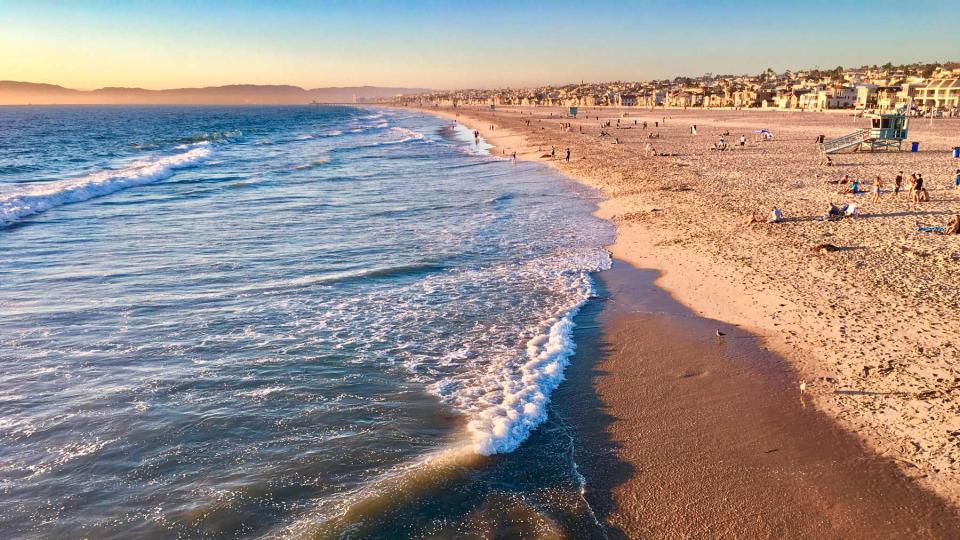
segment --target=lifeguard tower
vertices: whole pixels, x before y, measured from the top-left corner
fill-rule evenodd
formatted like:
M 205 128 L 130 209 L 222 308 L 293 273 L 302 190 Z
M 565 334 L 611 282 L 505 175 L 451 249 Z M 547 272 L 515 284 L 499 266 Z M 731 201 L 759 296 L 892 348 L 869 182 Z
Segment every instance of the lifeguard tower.
M 821 152 L 825 155 L 839 152 L 849 149 L 856 151 L 867 150 L 871 151 L 892 149 L 901 150 L 903 141 L 908 137 L 908 117 L 902 114 L 875 114 L 868 116 L 871 120 L 871 128 L 860 129 L 850 134 L 841 137 L 825 140 L 818 145 Z

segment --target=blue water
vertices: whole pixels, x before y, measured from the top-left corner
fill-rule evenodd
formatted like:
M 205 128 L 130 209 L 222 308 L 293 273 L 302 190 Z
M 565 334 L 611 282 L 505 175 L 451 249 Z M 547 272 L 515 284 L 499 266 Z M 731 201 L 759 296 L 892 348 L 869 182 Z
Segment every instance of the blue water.
M 0 481 L 0 529 L 5 537 L 252 537 L 293 535 L 376 537 L 481 534 L 501 520 L 518 519 L 503 508 L 523 507 L 539 532 L 589 530 L 589 514 L 569 452 L 570 439 L 548 405 L 573 351 L 573 317 L 594 292 L 591 273 L 607 267 L 611 228 L 591 215 L 596 195 L 539 166 L 489 156 L 465 129 L 433 117 L 389 109 L 342 107 L 0 107 Z

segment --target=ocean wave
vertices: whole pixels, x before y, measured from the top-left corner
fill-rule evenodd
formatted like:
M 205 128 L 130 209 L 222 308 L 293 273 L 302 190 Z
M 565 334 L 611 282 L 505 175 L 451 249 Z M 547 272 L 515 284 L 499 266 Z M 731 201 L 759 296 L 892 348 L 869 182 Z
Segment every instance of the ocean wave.
M 601 249 L 576 261 L 571 265 L 549 265 L 552 269 L 544 271 L 544 282 L 550 281 L 545 273 L 553 273 L 554 282 L 561 283 L 570 301 L 540 325 L 533 338 L 527 340 L 525 354 L 520 358 L 494 364 L 475 377 L 466 379 L 443 379 L 432 385 L 433 392 L 468 413 L 467 429 L 472 447 L 478 454 L 487 455 L 512 452 L 546 419 L 550 395 L 564 379 L 564 371 L 576 348 L 572 336 L 574 325 L 573 319 L 582 307 L 594 294 L 594 285 L 589 273 L 609 269 L 611 262 L 609 254 Z
M 238 130 L 228 131 L 206 133 L 200 134 L 178 140 L 181 143 L 174 148 L 181 149 L 186 149 L 199 143 L 222 142 L 231 139 L 237 138 L 242 136 L 242 132 Z
M 362 145 L 359 145 L 353 148 L 368 148 L 391 145 L 401 144 L 416 141 L 431 142 L 427 139 L 424 139 L 424 134 L 406 128 L 398 127 L 394 127 L 390 129 L 392 132 L 401 134 L 403 138 L 390 140 L 377 141 Z
M 153 183 L 171 177 L 176 170 L 194 166 L 209 158 L 213 153 L 213 149 L 208 141 L 191 144 L 186 152 L 173 155 L 135 162 L 121 169 L 97 172 L 80 178 L 45 183 L 7 194 L 0 194 L 0 227 L 9 225 L 31 215 L 37 214 L 58 206 L 85 201 L 132 187 Z
M 308 163 L 294 166 L 290 169 L 295 170 L 306 170 L 329 163 L 330 162 L 330 158 L 321 158 Z

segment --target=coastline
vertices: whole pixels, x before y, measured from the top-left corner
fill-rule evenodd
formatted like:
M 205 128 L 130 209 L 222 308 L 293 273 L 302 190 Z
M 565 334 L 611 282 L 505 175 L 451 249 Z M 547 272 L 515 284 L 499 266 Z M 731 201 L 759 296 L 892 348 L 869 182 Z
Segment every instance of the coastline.
M 924 413 L 890 415 L 889 410 L 902 408 L 875 404 L 889 395 L 907 402 L 923 395 L 923 388 L 912 391 L 916 383 L 895 367 L 909 362 L 898 361 L 892 370 L 880 362 L 863 372 L 887 372 L 883 381 L 854 379 L 860 366 L 841 366 L 851 355 L 849 350 L 869 347 L 848 338 L 842 312 L 839 321 L 830 316 L 845 309 L 841 304 L 828 314 L 829 295 L 849 285 L 818 258 L 805 265 L 812 256 L 795 245 L 772 245 L 769 259 L 781 257 L 777 270 L 787 277 L 808 271 L 815 279 L 787 284 L 747 251 L 781 239 L 781 231 L 770 226 L 745 229 L 736 210 L 758 201 L 733 200 L 720 194 L 716 210 L 700 226 L 721 225 L 740 246 L 716 245 L 717 237 L 688 228 L 697 224 L 689 214 L 692 204 L 703 201 L 687 195 L 711 180 L 710 172 L 740 180 L 747 174 L 724 169 L 726 156 L 699 155 L 691 161 L 690 140 L 681 140 L 689 122 L 699 122 L 715 132 L 729 124 L 741 129 L 757 119 L 738 112 L 709 111 L 687 113 L 682 121 L 672 117 L 684 111 L 606 110 L 596 113 L 601 121 L 645 119 L 652 124 L 654 113 L 667 122 L 665 139 L 655 144 L 679 149 L 672 157 L 644 158 L 638 132 L 617 132 L 621 145 L 603 139 L 594 117 L 573 121 L 576 131 L 560 129 L 560 108 L 486 111 L 473 109 L 443 110 L 411 108 L 459 122 L 477 131 L 494 147 L 491 153 L 547 163 L 567 176 L 599 189 L 605 196 L 596 215 L 615 222 L 618 236 L 610 249 L 615 258 L 636 268 L 657 270 L 653 284 L 692 313 L 759 338 L 759 347 L 787 361 L 794 378 L 807 382 L 806 403 L 832 420 L 880 460 L 897 465 L 899 477 L 908 477 L 951 503 L 952 514 L 960 497 L 954 449 L 943 449 L 953 438 L 945 433 L 957 429 L 949 415 L 949 384 L 938 391 L 943 401 L 926 408 L 930 421 L 917 421 Z M 831 136 L 848 129 L 856 121 L 835 115 L 823 115 L 836 126 L 818 126 Z M 612 371 L 608 381 L 598 381 L 600 395 L 617 379 L 638 366 L 627 363 Z M 927 325 L 924 340 L 946 340 L 950 332 Z M 574 149 L 572 162 L 548 158 L 551 144 L 561 157 L 568 145 Z M 899 328 L 891 337 L 892 341 L 918 339 L 916 334 Z M 950 371 L 948 354 L 931 363 L 937 371 Z M 828 174 L 854 171 L 877 163 L 853 163 L 849 169 L 829 170 Z M 798 189 L 817 190 L 816 182 L 798 180 Z M 944 146 L 935 133 L 921 144 Z M 710 135 L 692 140 L 707 146 Z M 708 172 L 698 167 L 697 158 L 707 162 Z M 620 507 L 628 495 L 620 494 L 616 504 Z M 873 261 L 856 261 L 869 269 Z M 942 374 L 937 377 L 941 382 L 953 379 Z M 750 148 L 763 148 L 761 144 L 751 141 Z M 684 217 L 673 222 L 662 217 Z M 891 310 L 889 297 L 882 306 Z M 898 350 L 902 359 L 911 352 Z M 799 392 L 784 386 L 781 392 Z M 610 415 L 621 417 L 614 406 Z M 819 113 L 805 113 L 803 120 Z M 890 154 L 886 161 L 903 155 Z M 864 316 L 855 305 L 857 318 Z

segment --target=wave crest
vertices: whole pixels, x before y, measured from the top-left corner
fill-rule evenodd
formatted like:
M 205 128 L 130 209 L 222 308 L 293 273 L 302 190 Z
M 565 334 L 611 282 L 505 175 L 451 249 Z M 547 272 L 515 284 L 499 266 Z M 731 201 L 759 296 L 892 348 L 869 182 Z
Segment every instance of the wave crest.
M 7 194 L 0 194 L 0 227 L 9 225 L 29 216 L 41 213 L 51 208 L 84 201 L 109 194 L 132 187 L 153 183 L 171 177 L 176 170 L 194 166 L 210 157 L 214 150 L 208 141 L 192 144 L 187 151 L 177 154 L 158 158 L 151 161 L 142 161 L 122 169 L 97 172 L 80 178 L 46 183 Z

